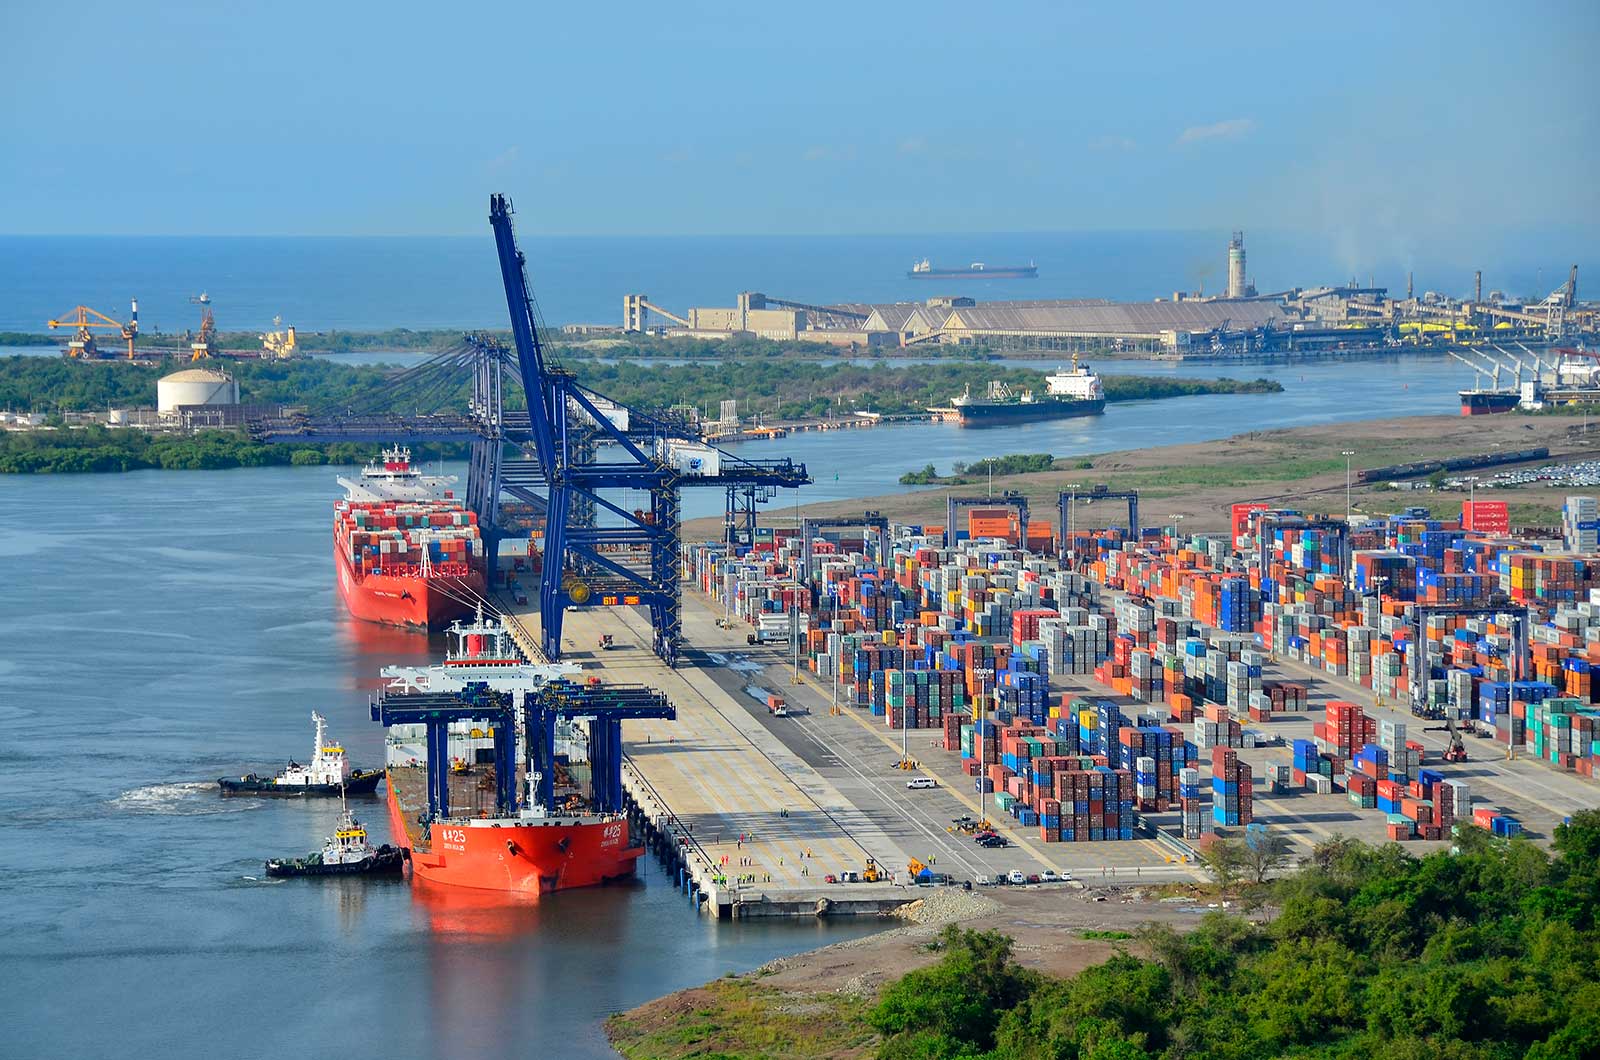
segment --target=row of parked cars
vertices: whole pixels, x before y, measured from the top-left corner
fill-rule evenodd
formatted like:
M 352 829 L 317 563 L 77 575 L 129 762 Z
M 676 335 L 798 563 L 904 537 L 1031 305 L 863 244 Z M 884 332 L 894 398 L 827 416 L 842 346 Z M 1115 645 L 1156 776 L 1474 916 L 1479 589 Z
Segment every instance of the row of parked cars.
M 974 882 L 984 886 L 1008 885 L 1017 886 L 1069 882 L 1074 878 L 1070 872 L 1059 873 L 1053 870 L 1046 869 L 1038 873 L 1026 874 L 1016 870 L 991 876 L 979 875 Z

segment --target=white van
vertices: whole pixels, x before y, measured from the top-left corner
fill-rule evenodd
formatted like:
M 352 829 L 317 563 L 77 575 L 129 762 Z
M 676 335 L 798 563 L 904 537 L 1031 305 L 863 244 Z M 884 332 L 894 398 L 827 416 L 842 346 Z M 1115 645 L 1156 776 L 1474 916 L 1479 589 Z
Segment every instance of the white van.
M 910 780 L 906 782 L 907 789 L 928 789 L 937 787 L 937 781 L 930 777 L 922 776 Z

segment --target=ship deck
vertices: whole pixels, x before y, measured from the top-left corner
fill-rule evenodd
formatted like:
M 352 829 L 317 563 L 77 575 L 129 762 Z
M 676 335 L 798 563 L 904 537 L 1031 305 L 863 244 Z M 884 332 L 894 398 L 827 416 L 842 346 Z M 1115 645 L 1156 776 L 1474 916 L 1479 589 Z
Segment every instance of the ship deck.
M 407 832 L 407 839 L 412 848 L 424 852 L 430 850 L 419 818 L 426 815 L 428 802 L 426 770 L 421 766 L 394 765 L 389 767 L 389 782 L 394 785 Z M 451 818 L 477 817 L 491 815 L 495 813 L 495 789 L 492 766 L 478 765 L 469 774 L 451 775 L 449 779 L 449 809 Z M 519 791 L 524 770 L 518 766 Z

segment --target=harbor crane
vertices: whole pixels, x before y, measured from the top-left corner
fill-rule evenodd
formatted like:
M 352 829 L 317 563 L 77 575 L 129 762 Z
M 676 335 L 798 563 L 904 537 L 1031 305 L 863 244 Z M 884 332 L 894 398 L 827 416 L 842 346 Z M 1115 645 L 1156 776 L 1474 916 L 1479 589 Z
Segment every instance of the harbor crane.
M 1332 519 L 1286 510 L 1264 510 L 1250 515 L 1257 527 L 1259 543 L 1258 573 L 1261 586 L 1265 587 L 1270 581 L 1271 550 L 1269 532 L 1275 528 L 1319 531 L 1331 540 L 1336 551 L 1338 576 L 1341 582 L 1349 585 L 1352 561 L 1348 524 L 1341 519 Z
M 1064 562 L 1068 553 L 1068 530 L 1071 513 L 1077 503 L 1091 504 L 1097 501 L 1125 500 L 1127 504 L 1129 539 L 1137 541 L 1140 535 L 1139 516 L 1139 493 L 1135 490 L 1112 490 L 1102 483 L 1087 490 L 1075 489 L 1062 491 L 1058 494 L 1059 528 L 1061 546 L 1057 551 Z
M 191 361 L 198 361 L 210 358 L 213 354 L 212 345 L 216 337 L 216 326 L 210 306 L 206 305 L 202 312 L 202 320 L 198 334 L 191 343 Z
M 1020 542 L 1026 545 L 1029 517 L 1028 497 L 1018 491 L 1007 491 L 999 495 L 990 497 L 962 496 L 947 496 L 947 520 L 944 542 L 946 548 L 955 547 L 957 531 L 956 522 L 959 512 L 973 507 L 1005 507 L 1016 509 Z
M 868 510 L 859 517 L 842 516 L 834 518 L 823 517 L 803 519 L 799 529 L 801 537 L 801 579 L 810 579 L 814 573 L 814 540 L 823 529 L 863 528 L 864 544 L 874 546 L 867 549 L 869 558 L 881 565 L 889 563 L 889 520 L 878 511 Z M 866 537 L 865 530 L 874 532 L 873 537 Z
M 1411 699 L 1411 712 L 1414 716 L 1434 720 L 1446 719 L 1461 721 L 1470 716 L 1470 709 L 1462 711 L 1460 716 L 1453 719 L 1430 706 L 1427 700 L 1427 684 L 1432 675 L 1431 665 L 1427 662 L 1426 639 L 1427 619 L 1440 616 L 1496 619 L 1503 614 L 1511 618 L 1511 654 L 1507 662 L 1512 682 L 1526 681 L 1531 671 L 1529 642 L 1531 625 L 1531 613 L 1528 607 L 1507 601 L 1481 606 L 1415 604 L 1409 627 L 1411 642 L 1407 650 L 1407 665 Z
M 512 229 L 510 201 L 498 193 L 490 198 L 490 216 L 512 334 L 510 346 L 490 336 L 469 333 L 459 344 L 398 373 L 334 409 L 252 421 L 249 431 L 257 440 L 281 442 L 349 441 L 416 444 L 458 442 L 470 444 L 465 507 L 477 514 L 487 557 L 494 564 L 502 538 L 529 532 L 502 494 L 533 515 L 540 559 L 538 650 L 547 662 L 561 659 L 564 616 L 570 608 L 639 607 L 649 610 L 655 651 L 669 666 L 677 662 L 682 633 L 678 538 L 682 488 L 799 487 L 812 481 L 804 465 L 785 458 L 753 460 L 707 445 L 697 424 L 673 411 L 630 408 L 579 383 L 572 371 L 553 360 L 542 342 L 523 257 Z M 521 408 L 506 408 L 508 393 L 522 397 Z M 462 406 L 461 388 L 469 377 L 472 393 Z
M 104 314 L 84 305 L 77 306 L 59 319 L 50 319 L 46 325 L 52 330 L 59 328 L 73 328 L 74 332 L 65 352 L 68 357 L 78 359 L 93 359 L 102 356 L 96 344 L 95 330 L 115 331 L 127 343 L 126 356 L 131 360 L 135 355 L 135 341 L 138 331 L 138 299 L 131 299 L 131 318 L 125 323 L 116 321 Z

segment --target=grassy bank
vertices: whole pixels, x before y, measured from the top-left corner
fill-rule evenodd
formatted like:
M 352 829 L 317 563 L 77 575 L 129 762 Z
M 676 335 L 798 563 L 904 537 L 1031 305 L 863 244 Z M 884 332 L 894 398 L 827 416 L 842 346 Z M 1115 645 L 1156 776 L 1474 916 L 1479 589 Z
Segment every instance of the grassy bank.
M 682 1057 L 744 1057 L 847 1058 L 871 1056 L 879 1036 L 865 1021 L 871 1004 L 864 998 L 846 994 L 814 994 L 799 999 L 750 977 L 729 977 L 679 995 L 671 1013 L 621 1014 L 608 1021 L 607 1030 L 614 1045 L 630 1060 L 671 1060 Z
M 1264 885 L 1253 897 L 1278 909 L 1268 924 L 1217 911 L 1185 934 L 1164 926 L 1144 926 L 1111 958 L 1070 976 L 1049 975 L 1018 964 L 1012 940 L 998 932 L 945 928 L 937 962 L 908 972 L 864 1003 L 841 991 L 787 992 L 763 985 L 759 976 L 728 980 L 614 1017 L 606 1029 L 625 1057 L 877 1056 L 886 1060 L 969 1057 L 993 1060 L 1301 1057 L 1478 1060 L 1576 1060 L 1592 1056 L 1600 1026 L 1600 811 L 1584 811 L 1556 829 L 1552 854 L 1526 840 L 1502 841 L 1469 826 L 1459 835 L 1458 850 L 1413 857 L 1397 844 L 1374 847 L 1335 836 L 1294 873 Z

